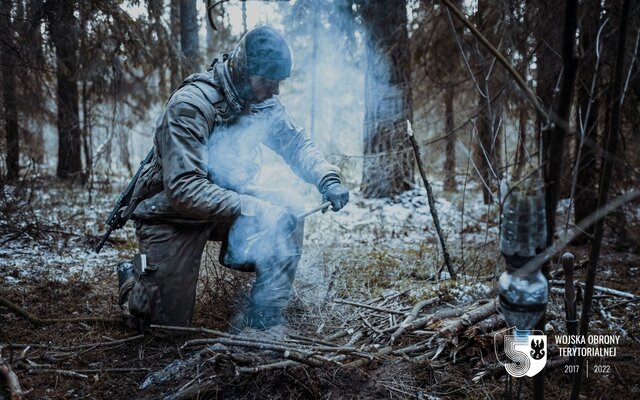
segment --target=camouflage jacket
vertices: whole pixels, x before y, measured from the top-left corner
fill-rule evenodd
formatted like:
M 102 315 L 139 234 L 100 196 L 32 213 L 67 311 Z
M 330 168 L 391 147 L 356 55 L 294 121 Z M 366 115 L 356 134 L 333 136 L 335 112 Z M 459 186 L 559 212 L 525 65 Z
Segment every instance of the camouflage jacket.
M 197 221 L 208 221 L 220 218 L 232 218 L 240 215 L 247 196 L 222 185 L 212 176 L 209 157 L 207 145 L 211 136 L 238 122 L 238 115 L 226 100 L 224 91 L 215 72 L 211 70 L 206 72 L 192 75 L 172 94 L 156 124 L 153 157 L 143 170 L 134 190 L 131 202 L 125 211 L 125 216 L 140 219 L 173 219 Z M 302 131 L 296 128 L 277 97 L 268 108 L 273 121 L 263 139 L 263 143 L 282 156 L 297 175 L 320 189 L 323 182 L 329 177 L 338 177 L 339 169 L 328 162 Z M 250 112 L 245 109 L 242 114 Z

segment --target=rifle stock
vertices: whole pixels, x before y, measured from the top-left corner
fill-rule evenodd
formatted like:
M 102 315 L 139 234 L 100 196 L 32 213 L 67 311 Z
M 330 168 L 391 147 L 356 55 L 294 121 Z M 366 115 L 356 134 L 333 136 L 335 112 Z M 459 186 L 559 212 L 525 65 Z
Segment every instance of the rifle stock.
M 124 191 L 119 196 L 115 206 L 109 215 L 106 221 L 108 228 L 107 232 L 103 236 L 101 240 L 94 250 L 98 254 L 113 231 L 120 229 L 125 225 L 128 219 L 124 218 L 123 215 L 124 208 L 128 205 L 131 200 L 135 186 L 145 165 L 151 161 L 154 151 L 153 148 L 142 161 L 136 173 L 133 177 Z

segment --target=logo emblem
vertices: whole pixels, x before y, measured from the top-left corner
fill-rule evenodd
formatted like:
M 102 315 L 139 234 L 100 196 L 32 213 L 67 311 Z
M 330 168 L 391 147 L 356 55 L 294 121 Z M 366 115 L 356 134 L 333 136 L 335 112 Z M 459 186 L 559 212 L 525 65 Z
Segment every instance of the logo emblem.
M 536 375 L 545 367 L 547 359 L 547 336 L 540 331 L 520 331 L 514 328 L 514 335 L 506 335 L 510 328 L 494 334 L 494 344 L 497 360 L 504 365 L 508 374 L 517 378 L 524 376 L 532 377 Z M 508 360 L 502 361 L 498 353 L 499 344 L 498 339 L 502 334 L 504 338 L 504 352 Z

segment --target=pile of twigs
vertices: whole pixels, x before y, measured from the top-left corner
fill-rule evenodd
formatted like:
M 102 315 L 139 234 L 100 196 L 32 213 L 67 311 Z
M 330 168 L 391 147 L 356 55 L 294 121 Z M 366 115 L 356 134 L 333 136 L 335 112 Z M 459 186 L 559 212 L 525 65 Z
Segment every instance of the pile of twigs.
M 417 362 L 431 361 L 448 352 L 454 352 L 462 346 L 462 342 L 471 342 L 476 337 L 483 337 L 504 324 L 496 309 L 496 299 L 484 299 L 455 306 L 444 303 L 437 297 L 417 302 L 413 307 L 402 307 L 398 299 L 402 293 L 363 302 L 335 299 L 333 307 L 347 307 L 351 316 L 331 332 L 322 324 L 317 331 L 304 335 L 286 330 L 261 332 L 247 329 L 236 335 L 211 329 L 158 326 L 152 327 L 205 336 L 185 341 L 181 348 L 186 351 L 194 351 L 189 358 L 170 364 L 161 370 L 149 375 L 139 388 L 143 390 L 160 383 L 181 381 L 187 378 L 192 378 L 177 391 L 171 394 L 171 398 L 189 398 L 215 387 L 218 378 L 206 379 L 223 371 L 236 377 L 297 367 L 330 368 L 376 367 L 378 361 L 396 357 Z

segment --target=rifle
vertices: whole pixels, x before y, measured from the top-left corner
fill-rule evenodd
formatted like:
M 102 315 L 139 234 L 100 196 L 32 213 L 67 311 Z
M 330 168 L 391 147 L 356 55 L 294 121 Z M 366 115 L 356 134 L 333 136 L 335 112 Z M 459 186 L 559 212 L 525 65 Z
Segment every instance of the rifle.
M 115 230 L 120 229 L 125 225 L 129 218 L 125 219 L 122 214 L 125 208 L 131 200 L 135 186 L 144 167 L 147 164 L 151 161 L 154 151 L 153 148 L 142 161 L 137 171 L 124 191 L 120 195 L 114 207 L 106 221 L 108 229 L 95 249 L 98 254 L 110 235 Z

